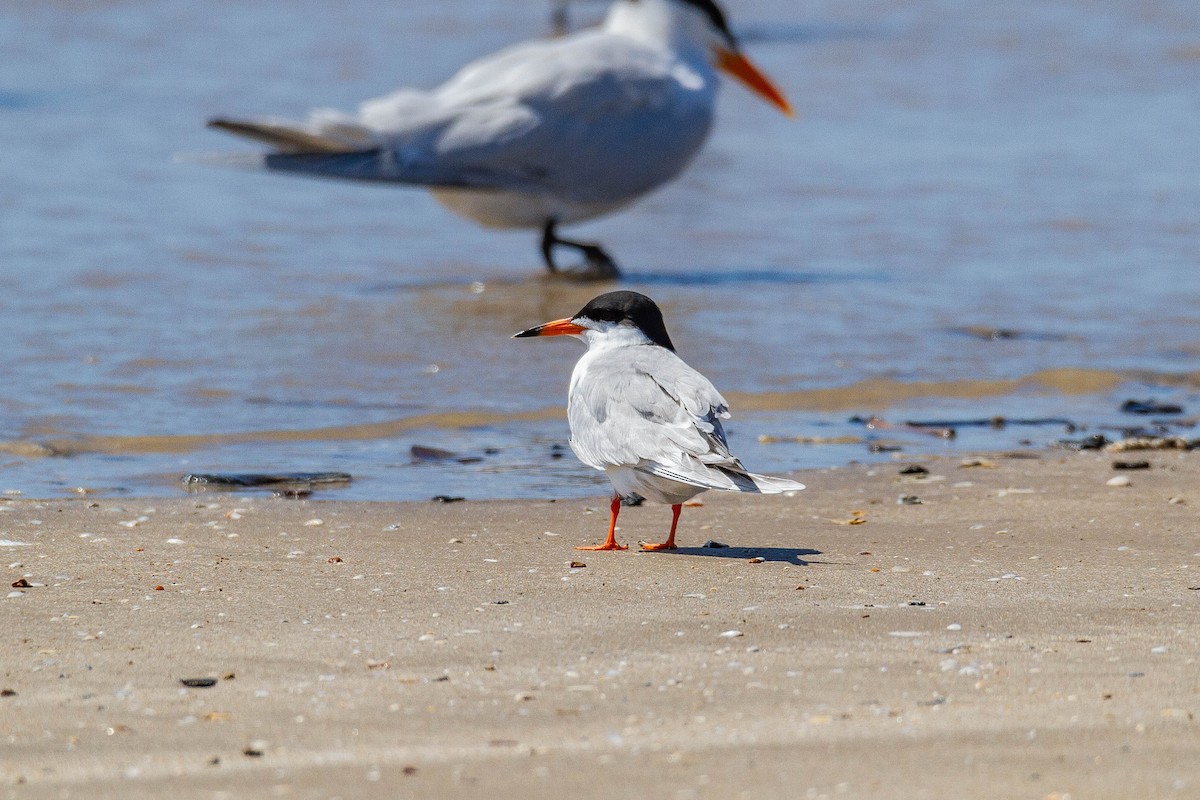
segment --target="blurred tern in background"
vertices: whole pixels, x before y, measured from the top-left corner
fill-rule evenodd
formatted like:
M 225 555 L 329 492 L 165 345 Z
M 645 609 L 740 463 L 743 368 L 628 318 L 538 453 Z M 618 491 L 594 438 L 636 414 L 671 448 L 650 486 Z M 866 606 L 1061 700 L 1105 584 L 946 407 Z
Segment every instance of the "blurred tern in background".
M 743 55 L 720 7 L 712 0 L 614 0 L 601 27 L 558 38 L 521 43 L 466 65 L 449 81 L 430 91 L 405 89 L 362 103 L 355 114 L 326 109 L 313 110 L 307 120 L 215 118 L 208 126 L 269 144 L 273 150 L 254 162 L 270 170 L 316 176 L 425 186 L 448 208 L 487 227 L 540 229 L 542 256 L 551 272 L 561 271 L 554 255 L 557 247 L 573 248 L 583 255 L 582 277 L 608 278 L 619 274 L 613 259 L 598 245 L 560 238 L 557 226 L 587 220 L 622 208 L 676 177 L 695 158 L 713 123 L 718 69 L 732 76 L 790 116 L 793 110 L 779 89 Z
M 747 472 L 729 450 L 721 420 L 730 417 L 726 402 L 710 381 L 676 356 L 658 306 L 649 298 L 633 291 L 618 291 L 597 296 L 572 318 L 553 321 L 518 333 L 513 338 L 570 335 L 583 340 L 589 348 L 573 370 L 568 395 L 568 417 L 571 433 L 570 446 L 582 462 L 606 473 L 614 487 L 608 536 L 603 545 L 577 548 L 583 550 L 627 550 L 616 542 L 615 529 L 622 498 L 638 497 L 672 506 L 673 516 L 669 537 L 661 544 L 642 544 L 645 550 L 675 550 L 675 533 L 683 502 L 708 489 L 768 494 L 805 489 L 804 485 L 790 480 Z

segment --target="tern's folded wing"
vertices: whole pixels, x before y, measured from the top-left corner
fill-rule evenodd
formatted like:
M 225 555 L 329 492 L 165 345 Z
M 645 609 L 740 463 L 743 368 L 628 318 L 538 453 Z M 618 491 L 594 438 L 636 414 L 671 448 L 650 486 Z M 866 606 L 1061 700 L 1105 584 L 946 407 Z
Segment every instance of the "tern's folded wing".
M 668 350 L 649 347 L 624 349 L 612 357 L 591 362 L 586 377 L 573 387 L 569 407 L 573 449 L 584 462 L 601 469 L 609 465 L 634 466 L 648 462 L 685 469 L 694 463 L 739 466 L 727 448 L 721 419 L 728 417 L 727 404 L 710 382 Z

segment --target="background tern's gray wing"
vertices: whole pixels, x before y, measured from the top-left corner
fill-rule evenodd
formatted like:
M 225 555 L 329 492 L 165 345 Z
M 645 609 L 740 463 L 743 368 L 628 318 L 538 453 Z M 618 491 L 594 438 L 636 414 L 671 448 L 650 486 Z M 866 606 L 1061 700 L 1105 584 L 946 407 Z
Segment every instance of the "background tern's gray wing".
M 596 32 L 518 45 L 468 65 L 449 81 L 431 92 L 406 89 L 363 103 L 356 116 L 320 110 L 303 123 L 280 120 L 215 120 L 212 126 L 270 144 L 277 149 L 263 162 L 270 168 L 334 177 L 452 187 L 541 191 L 580 202 L 626 202 L 670 179 L 685 167 L 706 138 L 712 117 L 713 79 L 679 74 L 684 68 L 660 53 L 619 37 Z
M 556 40 L 533 42 L 514 47 L 469 66 L 434 93 L 438 100 L 458 113 L 437 138 L 437 155 L 470 164 L 502 165 L 515 174 L 538 177 L 554 194 L 582 202 L 605 202 L 632 199 L 680 173 L 703 143 L 711 125 L 715 78 L 680 74 L 686 69 L 661 51 L 644 47 L 628 39 L 597 31 Z

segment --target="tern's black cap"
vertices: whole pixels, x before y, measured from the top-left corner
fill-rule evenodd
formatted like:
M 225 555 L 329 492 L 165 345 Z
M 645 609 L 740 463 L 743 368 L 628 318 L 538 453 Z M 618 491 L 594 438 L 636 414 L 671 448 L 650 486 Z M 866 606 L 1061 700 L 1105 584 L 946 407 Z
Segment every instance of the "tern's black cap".
M 661 311 L 655 302 L 647 296 L 631 291 L 615 291 L 598 296 L 585 305 L 572 319 L 586 318 L 591 320 L 618 323 L 628 322 L 643 332 L 652 342 L 674 352 L 674 347 L 667 332 Z

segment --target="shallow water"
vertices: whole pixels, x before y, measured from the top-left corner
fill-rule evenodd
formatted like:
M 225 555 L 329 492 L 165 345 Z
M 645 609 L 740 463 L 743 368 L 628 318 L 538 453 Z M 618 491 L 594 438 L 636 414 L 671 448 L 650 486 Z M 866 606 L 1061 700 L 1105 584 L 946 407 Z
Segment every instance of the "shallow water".
M 301 114 L 312 104 L 345 108 L 402 84 L 431 86 L 469 58 L 548 29 L 550 3 L 485 0 L 436 4 L 167 2 L 13 3 L 1 8 L 0 191 L 0 488 L 53 497 L 81 487 L 107 494 L 179 494 L 185 472 L 349 471 L 355 482 L 322 495 L 361 499 L 593 495 L 606 491 L 603 477 L 552 451 L 565 442 L 564 392 L 578 342 L 509 340 L 514 331 L 572 313 L 600 289 L 543 280 L 533 234 L 486 232 L 447 213 L 423 192 L 255 174 L 179 162 L 176 155 L 250 149 L 202 126 L 213 114 Z M 1054 417 L 1096 430 L 1146 422 L 1118 411 L 1129 396 L 1179 402 L 1190 416 L 1200 405 L 1200 269 L 1200 11 L 1190 2 L 1041 3 L 813 2 L 744 0 L 728 7 L 750 53 L 787 91 L 799 115 L 789 121 L 735 86 L 726 86 L 710 146 L 684 178 L 628 211 L 568 232 L 603 240 L 627 270 L 625 285 L 659 300 L 680 354 L 711 377 L 733 402 L 732 445 L 754 470 L 781 471 L 871 458 L 870 441 L 895 442 L 905 455 L 1046 445 L 1068 435 L 1061 425 L 962 427 L 953 442 L 902 429 L 868 431 L 850 418 L 875 414 L 892 421 Z M 411 463 L 412 445 L 438 446 L 479 460 Z M 844 444 L 758 443 L 762 436 L 862 439 Z

